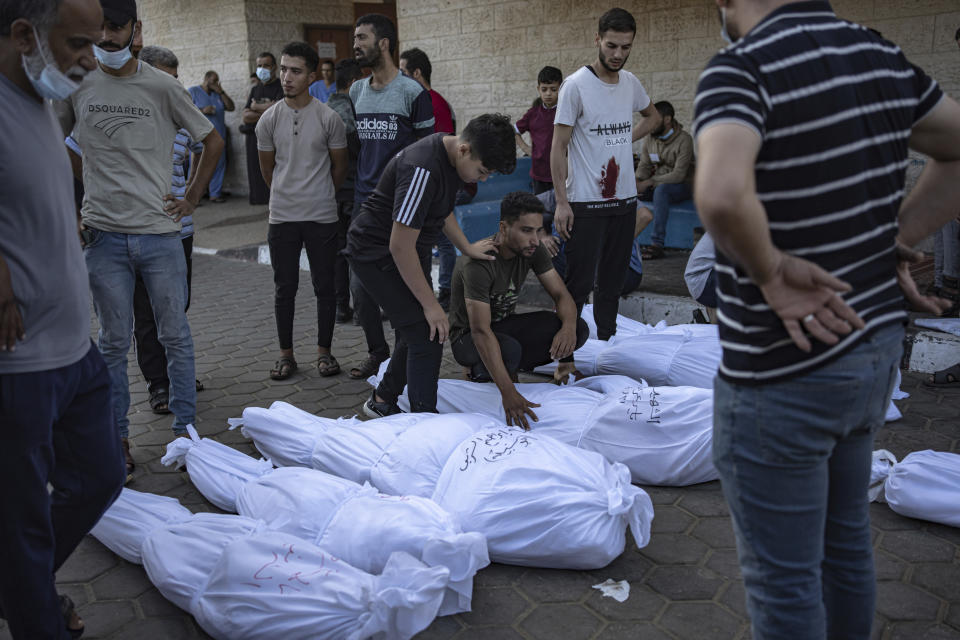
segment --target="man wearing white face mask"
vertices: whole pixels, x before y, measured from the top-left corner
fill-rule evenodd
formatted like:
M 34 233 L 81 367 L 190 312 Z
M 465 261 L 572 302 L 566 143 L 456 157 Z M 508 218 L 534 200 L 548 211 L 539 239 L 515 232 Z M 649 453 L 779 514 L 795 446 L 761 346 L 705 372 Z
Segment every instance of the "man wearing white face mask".
M 0 163 L 5 177 L 0 183 L 0 437 L 4 443 L 0 449 L 0 552 L 4 569 L 0 576 L 0 614 L 15 639 L 62 640 L 80 635 L 84 629 L 68 598 L 57 596 L 53 575 L 118 494 L 123 482 L 123 458 L 110 407 L 109 375 L 103 359 L 90 341 L 89 291 L 86 270 L 77 238 L 70 166 L 62 145 L 63 136 L 47 99 L 66 99 L 86 73 L 96 67 L 91 44 L 100 38 L 101 10 L 96 0 L 0 0 L 0 125 L 5 134 L 0 139 Z
M 270 188 L 266 185 L 261 172 L 255 131 L 256 125 L 263 113 L 275 103 L 283 98 L 283 90 L 277 72 L 277 64 L 274 55 L 267 51 L 258 55 L 256 59 L 256 75 L 260 83 L 252 87 L 242 113 L 242 124 L 240 128 L 246 139 L 246 160 L 249 190 L 249 204 L 254 205 L 269 204 Z
M 110 372 L 114 415 L 127 457 L 128 476 L 132 475 L 134 466 L 127 441 L 129 398 L 127 365 L 133 309 L 135 274 L 140 273 L 153 307 L 159 338 L 166 354 L 170 384 L 169 408 L 174 415 L 173 434 L 185 434 L 187 425 L 195 422 L 196 402 L 193 343 L 185 312 L 187 293 L 186 264 L 180 238 L 180 219 L 191 214 L 211 177 L 224 144 L 207 118 L 195 107 L 188 93 L 175 78 L 133 58 L 130 50 L 136 21 L 136 6 L 133 0 L 101 0 L 104 16 L 102 35 L 94 49 L 99 64 L 70 99 L 76 123 L 72 135 L 83 152 L 82 176 L 85 192 L 81 213 L 87 265 L 95 309 L 100 322 L 99 345 Z M 176 134 L 181 127 L 205 147 L 183 199 L 177 199 L 170 193 L 171 175 L 170 159 Z

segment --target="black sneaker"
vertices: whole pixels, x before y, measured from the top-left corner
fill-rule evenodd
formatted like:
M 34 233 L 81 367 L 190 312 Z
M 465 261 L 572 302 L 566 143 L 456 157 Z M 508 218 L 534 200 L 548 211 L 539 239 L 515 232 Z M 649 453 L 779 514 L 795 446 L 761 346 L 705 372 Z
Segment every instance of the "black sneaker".
M 449 288 L 441 288 L 438 293 L 437 300 L 440 305 L 445 312 L 449 312 L 450 305 L 451 291 Z
M 364 404 L 363 407 L 364 414 L 371 418 L 378 418 L 403 413 L 396 403 L 382 402 L 376 402 L 375 390 Z
M 352 309 L 348 306 L 337 307 L 336 318 L 336 324 L 344 324 L 351 321 L 354 315 Z

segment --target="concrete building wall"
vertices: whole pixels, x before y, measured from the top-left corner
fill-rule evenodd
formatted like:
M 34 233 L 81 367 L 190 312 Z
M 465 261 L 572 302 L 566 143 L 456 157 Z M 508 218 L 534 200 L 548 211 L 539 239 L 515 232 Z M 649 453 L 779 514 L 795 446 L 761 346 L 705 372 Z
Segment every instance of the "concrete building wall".
M 256 55 L 263 51 L 271 51 L 278 57 L 283 46 L 290 41 L 303 39 L 305 24 L 353 25 L 353 2 L 346 0 L 138 0 L 138 10 L 143 26 L 143 43 L 164 46 L 173 50 L 180 60 L 179 77 L 186 87 L 202 83 L 204 72 L 211 69 L 218 72 L 224 91 L 236 102 L 236 110 L 225 117 L 229 133 L 228 162 L 225 189 L 237 195 L 248 193 L 246 172 L 244 135 L 239 132 L 242 109 L 249 92 L 249 77 L 254 68 Z
M 599 15 L 612 6 L 620 5 L 635 15 L 638 29 L 635 45 L 626 67 L 638 76 L 654 100 L 672 101 L 682 124 L 690 123 L 697 78 L 713 54 L 722 46 L 715 2 L 708 0 L 620 0 L 602 3 L 591 0 L 398 0 L 398 17 L 401 49 L 417 46 L 427 52 L 433 64 L 433 85 L 453 106 L 462 125 L 478 114 L 496 110 L 518 119 L 536 97 L 536 74 L 546 64 L 560 67 L 565 76 L 597 58 L 594 40 Z M 836 0 L 832 3 L 838 15 L 880 30 L 884 36 L 900 45 L 909 57 L 939 81 L 947 92 L 960 99 L 960 53 L 952 37 L 960 24 L 960 0 Z

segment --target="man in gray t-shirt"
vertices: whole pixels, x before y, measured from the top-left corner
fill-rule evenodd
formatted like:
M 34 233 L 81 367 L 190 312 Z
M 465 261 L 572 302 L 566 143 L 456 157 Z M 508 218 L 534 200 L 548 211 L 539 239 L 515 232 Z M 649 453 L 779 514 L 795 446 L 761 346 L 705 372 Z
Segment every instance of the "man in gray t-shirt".
M 67 638 L 83 628 L 71 602 L 57 596 L 53 575 L 115 498 L 123 483 L 123 458 L 110 407 L 110 379 L 102 357 L 90 340 L 89 286 L 77 232 L 70 164 L 63 146 L 63 135 L 47 99 L 64 99 L 80 75 L 95 68 L 91 43 L 100 38 L 101 14 L 96 0 L 72 0 L 59 3 L 38 3 L 5 3 L 0 18 L 0 168 L 0 357 L 0 518 L 0 546 L 4 558 L 0 581 L 0 612 L 14 638 Z
M 307 92 L 320 59 L 315 50 L 304 42 L 293 42 L 284 47 L 280 60 L 280 75 L 285 97 L 265 111 L 255 127 L 262 175 L 270 189 L 270 203 L 268 241 L 275 282 L 275 311 L 281 354 L 269 377 L 278 380 L 286 379 L 297 370 L 293 349 L 293 323 L 301 250 L 306 249 L 317 306 L 318 336 L 318 371 L 323 377 L 340 373 L 340 365 L 331 353 L 336 310 L 334 279 L 339 240 L 339 223 L 335 192 L 346 177 L 349 161 L 344 123 L 336 113 Z
M 72 135 L 83 152 L 82 177 L 85 192 L 81 213 L 90 286 L 100 327 L 98 344 L 110 371 L 114 415 L 125 451 L 129 452 L 127 414 L 130 402 L 126 359 L 130 348 L 135 276 L 139 272 L 150 298 L 158 328 L 158 336 L 167 356 L 170 385 L 169 408 L 174 415 L 173 434 L 186 435 L 186 426 L 196 421 L 196 398 L 193 342 L 185 312 L 187 296 L 186 264 L 179 236 L 181 218 L 191 215 L 213 173 L 224 142 L 206 117 L 200 112 L 177 79 L 132 57 L 130 52 L 137 10 L 133 0 L 102 0 L 105 16 L 102 38 L 96 50 L 99 65 L 85 79 L 71 99 L 75 124 Z M 204 145 L 193 179 L 182 200 L 171 195 L 171 163 L 174 141 L 180 128 Z M 135 467 L 131 455 L 126 455 L 129 476 Z

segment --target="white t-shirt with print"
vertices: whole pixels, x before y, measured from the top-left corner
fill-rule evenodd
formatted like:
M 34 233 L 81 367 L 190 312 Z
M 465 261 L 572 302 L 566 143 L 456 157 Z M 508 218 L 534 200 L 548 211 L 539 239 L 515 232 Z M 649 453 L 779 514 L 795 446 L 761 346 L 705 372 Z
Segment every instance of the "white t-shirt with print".
M 637 195 L 633 166 L 632 143 L 633 113 L 649 107 L 650 99 L 640 81 L 629 71 L 620 70 L 618 84 L 609 84 L 601 81 L 592 69 L 585 66 L 566 78 L 560 88 L 555 124 L 572 126 L 573 130 L 568 151 L 568 175 L 566 183 L 568 202 L 597 202 L 626 199 Z

